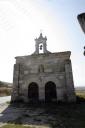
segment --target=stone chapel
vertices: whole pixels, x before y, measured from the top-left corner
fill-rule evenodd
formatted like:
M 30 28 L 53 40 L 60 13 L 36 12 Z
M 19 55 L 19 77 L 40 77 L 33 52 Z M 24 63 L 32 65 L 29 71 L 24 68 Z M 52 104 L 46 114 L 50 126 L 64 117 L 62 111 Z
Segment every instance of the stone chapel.
M 13 84 L 13 88 L 11 97 L 11 101 L 13 102 L 21 100 L 25 102 L 35 102 L 39 101 L 50 102 L 59 102 L 57 101 L 66 102 L 74 102 L 76 101 L 76 97 L 75 95 L 73 78 L 72 71 L 71 59 L 70 58 L 71 52 L 69 51 L 52 53 L 47 50 L 47 46 L 46 41 L 47 41 L 47 37 L 43 37 L 42 33 L 41 32 L 39 38 L 36 38 L 35 41 L 35 51 L 32 55 L 22 56 L 15 57 L 16 61 L 16 62 L 14 65 Z

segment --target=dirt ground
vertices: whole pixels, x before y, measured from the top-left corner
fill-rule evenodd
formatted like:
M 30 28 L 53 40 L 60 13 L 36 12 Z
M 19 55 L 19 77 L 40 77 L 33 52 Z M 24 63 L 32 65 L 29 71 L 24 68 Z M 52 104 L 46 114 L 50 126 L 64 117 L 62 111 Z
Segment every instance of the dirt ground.
M 18 124 L 27 125 L 37 126 L 37 127 L 38 128 L 38 126 L 41 126 L 44 128 L 85 128 L 85 103 L 71 104 L 67 105 L 67 104 L 62 105 L 64 104 L 56 105 L 58 104 L 50 105 L 52 104 L 42 105 L 33 105 L 27 104 L 29 105 L 23 104 L 15 104 L 9 105 L 6 103 L 1 105 L 0 106 L 0 124 L 1 126 L 8 123 Z M 36 127 L 32 127 L 34 128 Z

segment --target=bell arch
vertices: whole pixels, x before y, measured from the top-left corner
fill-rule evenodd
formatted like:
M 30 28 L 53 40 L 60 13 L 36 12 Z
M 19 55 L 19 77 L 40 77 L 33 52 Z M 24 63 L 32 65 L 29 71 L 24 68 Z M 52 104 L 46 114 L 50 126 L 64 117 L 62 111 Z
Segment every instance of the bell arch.
M 39 38 L 36 38 L 35 41 L 35 50 L 34 54 L 37 54 L 44 53 L 42 54 L 46 53 L 50 53 L 47 49 L 47 45 L 46 40 L 47 42 L 47 37 L 45 36 L 44 38 L 41 32 Z
M 48 102 L 52 102 L 57 101 L 57 97 L 56 88 L 56 84 L 54 82 L 50 81 L 46 83 L 45 86 L 45 101 Z
M 37 83 L 33 82 L 29 84 L 28 89 L 28 97 L 29 101 L 35 102 L 39 100 L 39 88 Z

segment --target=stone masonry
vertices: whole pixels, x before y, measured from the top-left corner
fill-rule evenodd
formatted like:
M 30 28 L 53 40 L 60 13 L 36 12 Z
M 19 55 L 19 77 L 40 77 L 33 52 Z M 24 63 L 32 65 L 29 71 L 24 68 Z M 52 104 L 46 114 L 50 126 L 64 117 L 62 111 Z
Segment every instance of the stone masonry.
M 73 79 L 72 72 L 72 67 L 70 57 L 71 53 L 70 51 L 62 52 L 52 53 L 47 50 L 47 43 L 46 45 L 47 38 L 42 36 L 42 32 L 39 37 L 35 39 L 35 52 L 31 55 L 25 56 L 21 56 L 14 58 L 16 59 L 16 63 L 14 65 L 13 84 L 13 89 L 11 99 L 12 102 L 20 100 L 27 102 L 33 101 L 31 102 L 40 101 L 51 102 L 55 101 L 70 102 L 74 102 L 76 101 L 76 97 L 75 95 Z

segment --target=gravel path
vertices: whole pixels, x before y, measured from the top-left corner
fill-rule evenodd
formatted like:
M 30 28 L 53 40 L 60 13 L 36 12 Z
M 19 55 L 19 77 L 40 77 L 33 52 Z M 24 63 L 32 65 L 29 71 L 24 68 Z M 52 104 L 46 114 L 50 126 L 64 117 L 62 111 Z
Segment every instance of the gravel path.
M 6 102 L 11 100 L 11 96 L 6 96 L 4 97 L 0 97 L 0 104 L 2 104 Z

